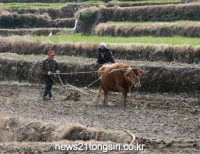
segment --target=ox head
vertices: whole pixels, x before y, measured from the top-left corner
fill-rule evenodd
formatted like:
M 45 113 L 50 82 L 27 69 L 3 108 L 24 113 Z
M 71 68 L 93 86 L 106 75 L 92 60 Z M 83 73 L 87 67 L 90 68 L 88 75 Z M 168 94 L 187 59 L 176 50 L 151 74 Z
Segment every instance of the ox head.
M 133 84 L 132 85 L 132 86 L 137 87 L 141 87 L 139 76 L 141 76 L 144 72 L 145 71 L 138 68 L 129 68 L 125 71 L 127 72 L 124 74 L 125 79 Z

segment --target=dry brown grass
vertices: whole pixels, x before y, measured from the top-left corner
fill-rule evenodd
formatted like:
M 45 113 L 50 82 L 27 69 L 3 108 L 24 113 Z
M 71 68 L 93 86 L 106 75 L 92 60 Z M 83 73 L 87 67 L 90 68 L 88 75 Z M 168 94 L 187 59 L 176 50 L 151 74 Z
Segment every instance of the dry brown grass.
M 126 7 L 106 8 L 104 14 L 105 19 L 107 19 L 111 21 L 167 21 L 186 20 L 199 20 L 199 17 L 197 16 L 196 15 L 200 7 L 199 3 L 189 3 L 187 4 L 181 4 L 177 5 L 173 4 L 165 5 L 156 5 L 144 6 Z
M 96 50 L 97 52 L 98 47 L 97 43 L 91 43 L 93 42 L 89 43 L 91 42 L 83 43 L 79 42 L 81 43 L 76 43 L 74 44 L 74 48 L 78 49 L 81 53 L 82 52 L 87 51 L 87 52 L 93 54 Z
M 110 141 L 120 143 L 128 143 L 132 140 L 131 139 L 129 135 L 129 134 L 122 132 L 124 131 L 118 130 L 107 130 L 100 128 L 92 128 L 86 127 L 82 125 L 78 124 L 76 124 L 69 127 L 71 128 L 67 130 L 65 136 L 64 134 L 63 139 L 71 140 L 75 141 L 76 140 L 81 140 L 86 141 L 90 140 L 101 141 Z
M 33 41 L 29 40 L 29 37 L 21 37 L 14 36 L 5 38 L 0 37 L 0 53 L 16 53 L 20 55 L 15 57 L 19 59 L 29 60 L 33 61 L 40 60 L 46 57 L 43 55 L 46 55 L 48 50 L 52 49 L 56 51 L 56 55 L 60 58 L 57 60 L 64 62 L 74 62 L 79 63 L 83 62 L 90 63 L 95 63 L 97 56 L 97 50 L 99 47 L 99 43 L 81 42 L 83 43 L 67 43 L 63 42 L 59 43 L 45 42 Z M 114 44 L 108 43 L 109 47 L 113 53 L 115 59 L 127 61 L 128 60 L 138 60 L 157 61 L 157 60 L 165 62 L 174 62 L 172 61 L 188 63 L 190 64 L 195 63 L 199 63 L 200 59 L 199 60 L 200 49 L 199 51 L 200 46 L 182 45 L 171 45 L 163 44 L 159 45 L 151 44 L 139 44 L 135 43 L 130 44 L 122 43 Z M 5 58 L 6 54 L 1 56 Z M 62 57 L 63 56 L 70 56 L 68 57 Z M 13 55 L 10 56 L 14 58 Z
M 18 57 L 19 55 L 15 53 L 0 53 L 0 58 L 1 58 L 5 59 L 3 58 L 8 59 L 14 59 Z
M 0 119 L 0 129 L 1 135 L 0 142 L 10 142 L 14 141 L 21 142 L 29 141 L 34 142 L 49 142 L 63 140 L 77 141 L 75 140 L 86 141 L 92 140 L 99 141 L 110 141 L 120 143 L 129 143 L 131 140 L 129 134 L 119 130 L 107 130 L 100 128 L 92 128 L 86 127 L 77 123 L 69 123 L 67 124 L 55 122 L 44 122 L 40 120 L 32 119 L 15 118 L 11 118 L 7 117 L 7 118 Z
M 181 0 L 182 3 L 193 3 L 200 2 L 200 0 Z
M 9 15 L 11 13 L 6 10 L 2 8 L 4 7 L 3 6 L 1 2 L 0 5 L 0 15 Z
M 166 22 L 160 23 L 137 23 L 121 24 L 123 23 L 117 24 L 119 23 L 113 24 L 109 24 L 103 23 L 99 24 L 95 27 L 94 32 L 95 35 L 108 36 L 122 36 L 126 37 L 135 36 L 173 36 L 180 35 L 178 36 L 196 37 L 200 36 L 200 22 L 190 21 L 191 22 L 187 21 L 184 23 L 164 23 Z
M 0 15 L 2 15 L 3 9 L 3 3 L 0 3 Z

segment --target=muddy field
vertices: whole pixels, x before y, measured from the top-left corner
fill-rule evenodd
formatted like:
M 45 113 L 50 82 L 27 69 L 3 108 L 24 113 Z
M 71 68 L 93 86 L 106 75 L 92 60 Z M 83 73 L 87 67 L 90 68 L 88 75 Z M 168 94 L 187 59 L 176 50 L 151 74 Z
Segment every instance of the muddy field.
M 139 153 L 198 153 L 200 150 L 200 135 L 200 118 L 199 120 L 200 111 L 199 107 L 200 103 L 198 98 L 184 93 L 178 94 L 170 93 L 141 93 L 136 91 L 129 94 L 129 103 L 127 107 L 123 107 L 122 98 L 121 94 L 113 93 L 109 95 L 110 104 L 106 106 L 102 104 L 102 97 L 98 99 L 94 93 L 90 93 L 89 96 L 76 92 L 68 87 L 68 92 L 57 85 L 53 87 L 54 100 L 47 100 L 43 101 L 41 96 L 43 91 L 44 85 L 35 85 L 24 83 L 18 83 L 9 81 L 11 82 L 0 82 L 0 92 L 1 98 L 0 103 L 1 125 L 1 142 L 0 146 L 1 152 L 11 153 L 26 152 L 30 153 L 30 151 L 40 153 L 61 153 L 67 151 L 56 151 L 54 147 L 56 143 L 73 143 L 82 142 L 86 143 L 89 142 L 105 144 L 109 141 L 113 141 L 113 138 L 106 137 L 108 138 L 101 140 L 97 140 L 90 138 L 80 137 L 80 136 L 74 139 L 63 140 L 54 138 L 55 142 L 46 141 L 41 143 L 41 139 L 34 140 L 34 137 L 32 140 L 27 136 L 20 141 L 29 141 L 27 142 L 12 142 L 19 140 L 19 136 L 17 135 L 17 130 L 24 127 L 36 119 L 42 121 L 42 123 L 48 122 L 52 124 L 58 123 L 54 126 L 59 128 L 61 124 L 66 127 L 77 124 L 87 128 L 93 128 L 100 130 L 122 131 L 125 129 L 135 134 L 136 138 L 135 143 L 144 144 L 145 146 L 144 151 L 136 151 Z M 8 121 L 11 119 L 15 121 L 16 125 L 12 125 Z M 72 151 L 68 153 L 83 153 L 83 151 Z M 102 153 L 102 151 L 91 151 L 88 153 Z M 120 153 L 132 153 L 132 151 L 122 151 Z M 108 153 L 119 153 L 120 151 L 110 151 Z M 123 139 L 113 142 L 124 142 Z M 94 92 L 97 92 L 97 89 L 90 89 Z M 16 151 L 17 146 L 19 151 Z M 33 127 L 32 130 L 37 129 Z M 2 121 L 6 123 L 4 125 Z M 69 140 L 75 140 L 73 142 Z M 21 120 L 21 125 L 19 124 Z M 7 143 L 2 143 L 7 141 Z

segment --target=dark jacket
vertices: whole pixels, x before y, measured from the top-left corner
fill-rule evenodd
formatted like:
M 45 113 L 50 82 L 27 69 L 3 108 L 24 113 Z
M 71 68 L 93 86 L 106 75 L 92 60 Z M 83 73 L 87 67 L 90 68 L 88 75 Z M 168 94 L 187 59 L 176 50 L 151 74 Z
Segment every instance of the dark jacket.
M 115 61 L 112 53 L 110 49 L 106 48 L 105 47 L 103 51 L 100 47 L 98 50 L 98 57 L 97 62 L 98 64 L 102 64 L 112 62 L 110 63 L 115 63 Z M 103 57 L 100 55 L 105 55 Z
M 57 70 L 58 70 L 58 65 L 57 61 L 53 59 L 53 61 L 50 61 L 48 58 L 46 59 L 42 62 L 42 74 L 45 75 L 49 75 L 47 74 L 49 70 L 50 71 L 53 73 Z

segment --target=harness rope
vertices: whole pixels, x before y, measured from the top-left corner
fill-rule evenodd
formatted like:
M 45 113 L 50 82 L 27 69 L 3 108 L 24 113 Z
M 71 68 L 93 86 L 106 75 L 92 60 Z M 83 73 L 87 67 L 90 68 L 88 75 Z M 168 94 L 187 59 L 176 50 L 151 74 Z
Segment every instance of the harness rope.
M 89 73 L 94 73 L 99 71 L 90 71 L 88 72 L 77 72 L 63 73 L 51 73 L 53 74 L 66 75 L 71 74 L 69 75 L 74 74 L 82 74 L 86 73 L 84 74 Z M 102 71 L 100 72 L 105 72 L 103 71 Z
M 52 74 L 57 75 L 64 89 L 64 86 L 66 86 L 66 85 L 63 84 L 62 79 L 61 81 L 60 75 L 77 74 L 91 73 L 98 72 L 106 72 L 104 71 L 92 71 L 88 72 L 77 72 L 63 73 L 54 73 Z M 103 77 L 113 72 L 119 71 L 121 70 L 123 71 L 128 69 L 130 68 L 121 68 L 119 69 L 113 69 L 109 72 L 104 74 L 96 80 L 90 84 L 86 87 L 84 88 L 86 89 L 88 88 Z M 75 87 L 67 83 L 67 85 L 68 86 L 69 86 L 79 91 L 80 92 L 84 93 L 84 94 L 88 95 L 88 93 L 86 93 Z M 138 79 L 134 72 L 133 73 L 135 77 L 136 78 Z M 133 84 L 133 81 L 128 77 L 128 78 Z M 56 80 L 51 79 L 57 84 L 59 84 L 54 81 Z

